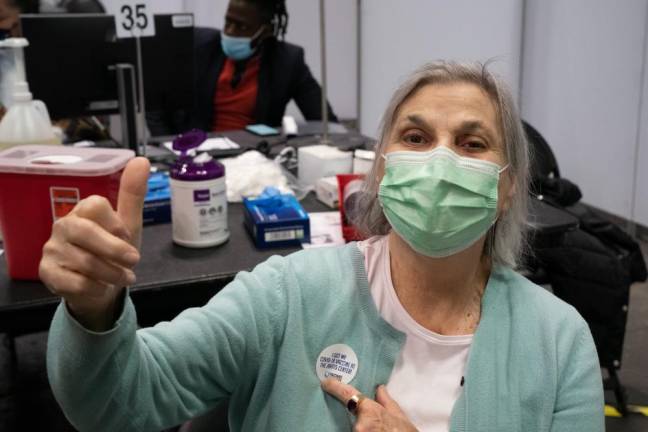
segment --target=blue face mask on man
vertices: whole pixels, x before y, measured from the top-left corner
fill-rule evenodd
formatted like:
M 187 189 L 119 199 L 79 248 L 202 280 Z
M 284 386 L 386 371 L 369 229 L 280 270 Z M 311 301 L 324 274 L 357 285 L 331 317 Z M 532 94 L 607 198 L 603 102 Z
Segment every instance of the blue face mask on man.
M 252 46 L 252 42 L 257 38 L 258 38 L 265 28 L 263 25 L 252 37 L 240 37 L 230 36 L 223 32 L 221 35 L 221 46 L 223 51 L 227 57 L 235 61 L 238 61 L 246 59 L 250 57 L 254 54 L 255 50 Z

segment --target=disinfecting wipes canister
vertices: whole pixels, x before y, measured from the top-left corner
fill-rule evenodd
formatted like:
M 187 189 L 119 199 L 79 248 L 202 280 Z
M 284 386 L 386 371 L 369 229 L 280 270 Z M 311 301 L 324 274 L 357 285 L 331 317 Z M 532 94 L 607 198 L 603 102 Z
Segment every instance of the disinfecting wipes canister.
M 225 167 L 206 153 L 195 156 L 188 155 L 206 139 L 206 133 L 195 130 L 179 136 L 174 140 L 173 148 L 182 153 L 172 168 L 170 174 L 173 238 L 174 242 L 182 246 L 199 248 L 214 246 L 224 243 L 229 237 L 227 214 L 227 199 L 225 177 Z
M 218 245 L 226 241 L 229 237 L 229 233 L 227 221 L 227 201 L 225 181 L 225 177 L 203 181 L 185 181 L 170 179 L 171 189 L 172 215 L 173 225 L 173 241 L 187 247 L 206 247 Z

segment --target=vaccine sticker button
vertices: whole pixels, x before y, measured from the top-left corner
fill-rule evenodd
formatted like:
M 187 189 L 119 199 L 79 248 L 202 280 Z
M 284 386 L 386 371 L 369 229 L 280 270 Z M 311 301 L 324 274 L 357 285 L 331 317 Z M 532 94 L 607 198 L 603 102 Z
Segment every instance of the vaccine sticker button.
M 358 360 L 356 355 L 352 348 L 345 344 L 335 344 L 324 349 L 319 355 L 316 361 L 316 372 L 319 379 L 322 380 L 332 377 L 346 384 L 350 383 L 356 375 L 358 367 Z

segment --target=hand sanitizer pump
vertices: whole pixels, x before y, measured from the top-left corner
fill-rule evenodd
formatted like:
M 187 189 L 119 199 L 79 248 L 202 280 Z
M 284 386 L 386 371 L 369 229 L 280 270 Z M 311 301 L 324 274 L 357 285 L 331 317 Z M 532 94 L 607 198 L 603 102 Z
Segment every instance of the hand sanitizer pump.
M 9 38 L 0 41 L 0 103 L 7 109 L 13 105 L 13 100 L 14 84 L 17 82 L 22 82 L 26 81 L 25 65 L 24 60 L 24 48 L 30 45 L 26 38 Z
M 0 41 L 1 58 L 0 65 L 2 69 L 2 103 L 9 109 L 0 122 L 0 150 L 22 144 L 61 144 L 60 139 L 56 137 L 53 131 L 49 114 L 43 101 L 33 100 L 26 78 L 24 60 L 24 47 L 29 45 L 27 40 L 23 38 L 11 38 Z

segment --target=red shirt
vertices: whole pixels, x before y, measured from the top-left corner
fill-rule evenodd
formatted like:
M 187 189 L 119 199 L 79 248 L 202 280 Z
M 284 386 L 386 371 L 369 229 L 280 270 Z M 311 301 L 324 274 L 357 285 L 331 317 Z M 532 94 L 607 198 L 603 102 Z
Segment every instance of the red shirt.
M 231 87 L 235 71 L 235 62 L 226 57 L 222 70 L 218 79 L 215 93 L 213 97 L 214 111 L 214 116 L 212 120 L 212 131 L 220 131 L 242 129 L 246 126 L 253 123 L 258 89 L 258 77 L 260 66 L 260 56 L 256 55 L 245 64 L 245 69 L 240 80 L 235 87 Z

